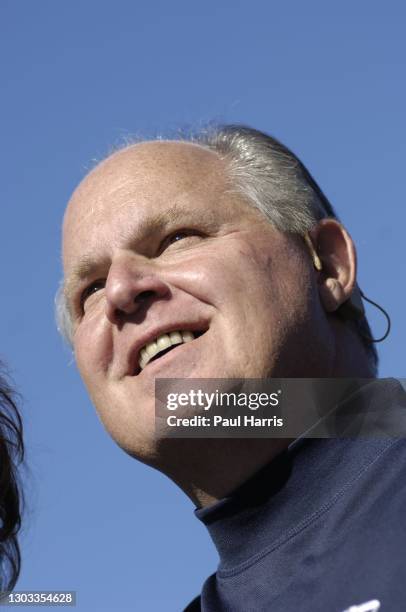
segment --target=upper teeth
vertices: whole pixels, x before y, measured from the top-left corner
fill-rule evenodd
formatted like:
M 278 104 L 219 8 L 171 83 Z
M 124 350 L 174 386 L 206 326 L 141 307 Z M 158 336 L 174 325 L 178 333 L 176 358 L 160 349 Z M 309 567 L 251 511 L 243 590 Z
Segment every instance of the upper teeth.
M 141 349 L 139 357 L 139 365 L 142 370 L 155 355 L 173 345 L 182 343 L 186 343 L 194 339 L 194 334 L 190 331 L 174 331 L 167 334 L 162 334 L 153 341 L 148 343 Z

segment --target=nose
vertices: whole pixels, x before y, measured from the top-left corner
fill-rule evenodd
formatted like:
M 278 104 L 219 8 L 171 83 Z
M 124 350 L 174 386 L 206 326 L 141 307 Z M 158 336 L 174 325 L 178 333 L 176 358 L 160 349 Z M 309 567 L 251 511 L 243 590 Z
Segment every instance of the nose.
M 122 320 L 127 315 L 133 315 L 143 306 L 157 299 L 165 298 L 169 293 L 169 286 L 160 278 L 160 274 L 156 267 L 145 258 L 131 253 L 118 256 L 111 264 L 105 286 L 106 308 L 106 315 L 110 322 L 115 323 Z

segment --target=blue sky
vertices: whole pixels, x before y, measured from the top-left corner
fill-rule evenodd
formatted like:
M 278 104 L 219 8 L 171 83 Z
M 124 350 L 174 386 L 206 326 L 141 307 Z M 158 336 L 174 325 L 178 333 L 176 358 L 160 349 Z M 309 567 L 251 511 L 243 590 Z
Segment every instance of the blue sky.
M 393 331 L 380 347 L 381 375 L 404 377 L 405 222 L 404 156 L 406 95 L 404 26 L 406 10 L 400 2 L 349 1 L 221 2 L 90 0 L 66 2 L 3 0 L 0 7 L 1 105 L 2 128 L 1 167 L 2 236 L 1 241 L 1 358 L 6 362 L 22 396 L 27 446 L 27 508 L 22 542 L 23 566 L 19 590 L 77 590 L 79 611 L 178 611 L 199 591 L 205 578 L 216 569 L 217 556 L 203 526 L 194 517 L 192 503 L 167 478 L 124 455 L 107 436 L 93 411 L 70 354 L 58 336 L 53 322 L 53 300 L 60 276 L 60 229 L 64 208 L 72 190 L 94 162 L 128 137 L 166 134 L 211 121 L 244 122 L 277 136 L 301 157 L 332 202 L 358 245 L 360 284 L 366 294 L 384 305 L 392 315 Z M 383 317 L 368 308 L 375 335 L 384 331 Z

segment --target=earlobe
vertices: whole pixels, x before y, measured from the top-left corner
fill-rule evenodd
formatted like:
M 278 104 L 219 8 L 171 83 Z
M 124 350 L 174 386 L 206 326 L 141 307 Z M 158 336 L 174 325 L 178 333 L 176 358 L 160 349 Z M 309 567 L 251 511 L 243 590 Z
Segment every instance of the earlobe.
M 339 281 L 333 278 L 327 277 L 323 283 L 319 285 L 319 295 L 325 310 L 328 312 L 333 312 L 337 310 L 343 303 L 346 299 L 343 289 Z

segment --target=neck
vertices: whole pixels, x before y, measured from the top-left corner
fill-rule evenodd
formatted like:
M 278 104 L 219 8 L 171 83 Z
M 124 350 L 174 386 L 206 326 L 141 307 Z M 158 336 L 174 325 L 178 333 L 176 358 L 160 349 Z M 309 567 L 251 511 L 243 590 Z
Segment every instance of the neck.
M 161 470 L 179 486 L 198 507 L 206 507 L 225 497 L 247 480 L 261 468 L 289 446 L 291 439 L 238 439 L 234 438 L 222 439 L 177 439 L 169 438 L 161 441 L 159 451 L 159 465 L 154 466 Z

